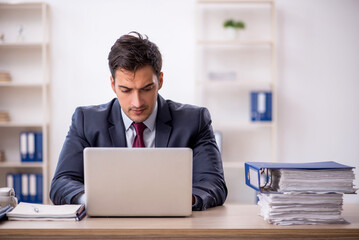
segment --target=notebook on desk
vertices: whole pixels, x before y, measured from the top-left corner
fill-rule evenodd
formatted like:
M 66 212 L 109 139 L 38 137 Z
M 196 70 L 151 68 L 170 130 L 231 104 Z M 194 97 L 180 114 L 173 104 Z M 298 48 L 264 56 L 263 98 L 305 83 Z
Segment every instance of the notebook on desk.
M 192 150 L 188 148 L 86 148 L 84 151 L 84 180 L 86 197 L 87 213 L 90 216 L 187 216 L 191 215 L 192 209 Z

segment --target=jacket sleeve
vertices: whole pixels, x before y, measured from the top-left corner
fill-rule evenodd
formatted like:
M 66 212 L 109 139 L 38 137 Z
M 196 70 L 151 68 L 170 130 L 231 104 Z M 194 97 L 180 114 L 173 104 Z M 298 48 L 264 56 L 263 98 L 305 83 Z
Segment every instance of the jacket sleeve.
M 192 192 L 196 199 L 193 210 L 204 210 L 210 207 L 218 206 L 223 204 L 227 196 L 227 188 L 225 182 L 221 156 L 216 142 L 211 124 L 211 118 L 209 112 L 206 108 L 201 108 L 198 132 L 193 149 L 193 188 Z
M 60 154 L 57 166 L 51 185 L 50 194 L 50 198 L 54 204 L 71 204 L 74 197 L 78 194 L 84 192 L 84 184 L 83 161 L 83 151 L 85 147 L 89 147 L 89 144 L 86 140 L 84 134 L 84 117 L 81 108 L 77 108 L 72 118 L 72 123 L 71 125 Z

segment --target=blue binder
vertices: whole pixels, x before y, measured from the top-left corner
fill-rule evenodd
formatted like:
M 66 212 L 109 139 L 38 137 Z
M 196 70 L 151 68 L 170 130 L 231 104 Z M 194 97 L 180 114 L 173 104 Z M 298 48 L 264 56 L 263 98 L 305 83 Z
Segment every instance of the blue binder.
M 30 174 L 28 174 L 28 179 L 29 193 L 28 202 L 35 203 L 37 202 L 37 189 L 36 178 L 36 174 L 32 173 Z
M 43 147 L 42 149 L 43 143 L 43 137 L 41 132 L 36 132 L 35 135 L 35 155 L 36 153 L 35 161 L 40 162 L 44 161 L 43 160 Z
M 22 162 L 26 162 L 29 161 L 28 157 L 28 153 L 27 132 L 21 132 L 20 135 L 19 139 L 20 153 L 20 158 Z
M 268 91 L 256 91 L 250 93 L 251 115 L 251 120 L 254 121 L 272 121 L 272 93 Z
M 269 181 L 270 177 L 268 173 L 268 169 L 353 169 L 354 167 L 349 166 L 345 165 L 332 161 L 327 161 L 323 162 L 299 163 L 282 163 L 260 162 L 245 162 L 245 170 L 246 184 L 256 190 L 262 192 L 263 188 L 262 187 L 266 185 Z
M 29 174 L 19 174 L 21 177 L 21 200 L 25 202 L 28 202 L 29 200 Z
M 37 173 L 39 174 L 36 174 L 36 201 L 34 202 L 39 203 L 43 203 L 43 175 L 41 173 Z
M 42 162 L 43 160 L 43 151 L 42 147 L 43 143 L 43 139 L 42 132 L 21 132 L 20 135 L 20 157 L 22 162 L 35 162 L 33 161 Z
M 35 138 L 35 132 L 27 132 L 27 145 L 28 143 L 27 152 L 27 158 L 29 162 L 34 162 L 36 157 L 36 152 L 35 154 L 36 149 Z
M 18 200 L 18 202 L 22 201 L 21 195 L 22 197 L 21 191 L 22 193 L 21 178 L 21 174 L 17 174 L 9 173 L 6 176 L 7 182 L 7 186 L 13 188 L 15 193 L 15 196 Z
M 18 199 L 18 202 L 23 201 L 21 192 L 22 188 L 21 179 L 21 174 L 13 174 L 14 185 L 13 185 L 14 187 L 15 195 Z

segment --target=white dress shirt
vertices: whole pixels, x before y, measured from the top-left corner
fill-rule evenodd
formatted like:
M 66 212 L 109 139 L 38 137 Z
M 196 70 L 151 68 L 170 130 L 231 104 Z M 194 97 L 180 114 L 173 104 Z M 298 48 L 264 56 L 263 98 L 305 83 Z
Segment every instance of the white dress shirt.
M 155 140 L 156 124 L 155 126 L 156 120 L 158 107 L 157 106 L 157 100 L 153 111 L 149 117 L 143 122 L 146 126 L 147 127 L 144 131 L 143 133 L 143 137 L 144 143 L 146 148 L 154 148 L 155 146 Z M 127 147 L 132 148 L 132 147 L 136 134 L 135 128 L 132 125 L 133 121 L 124 113 L 122 109 L 121 108 L 121 112 L 126 132 L 126 135 Z

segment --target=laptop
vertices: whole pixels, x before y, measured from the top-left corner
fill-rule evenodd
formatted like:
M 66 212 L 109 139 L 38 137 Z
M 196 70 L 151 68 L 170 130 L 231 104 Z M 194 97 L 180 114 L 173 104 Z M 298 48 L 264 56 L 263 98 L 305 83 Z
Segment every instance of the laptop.
M 85 148 L 84 153 L 84 180 L 86 197 L 87 213 L 90 216 L 188 216 L 192 214 L 192 149 L 188 148 Z

